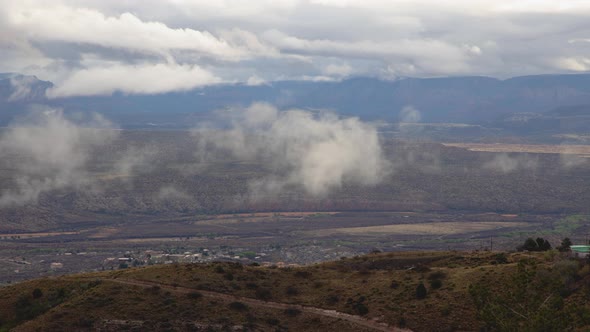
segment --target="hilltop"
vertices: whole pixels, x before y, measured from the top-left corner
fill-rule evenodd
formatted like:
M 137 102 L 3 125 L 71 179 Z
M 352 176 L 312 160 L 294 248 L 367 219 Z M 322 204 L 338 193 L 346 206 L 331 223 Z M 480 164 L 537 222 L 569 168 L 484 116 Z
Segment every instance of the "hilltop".
M 0 289 L 0 331 L 116 331 L 121 330 L 144 331 L 210 331 L 214 330 L 279 331 L 468 331 L 484 329 L 494 330 L 553 331 L 579 329 L 590 326 L 590 305 L 588 301 L 590 266 L 584 262 L 570 259 L 567 254 L 552 251 L 541 253 L 463 252 L 424 252 L 378 253 L 303 267 L 267 267 L 225 262 L 202 264 L 171 264 L 32 280 Z

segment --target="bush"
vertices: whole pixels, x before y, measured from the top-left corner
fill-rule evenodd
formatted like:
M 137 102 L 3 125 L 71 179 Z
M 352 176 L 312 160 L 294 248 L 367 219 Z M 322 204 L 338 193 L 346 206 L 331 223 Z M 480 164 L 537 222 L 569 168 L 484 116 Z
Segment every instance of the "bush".
M 265 288 L 257 288 L 255 294 L 256 298 L 263 300 L 268 300 L 272 298 L 272 294 L 270 290 Z
M 367 314 L 368 314 L 369 310 L 367 306 L 362 303 L 356 303 L 354 306 L 355 311 L 360 315 L 363 316 Z
M 508 259 L 505 253 L 499 253 L 495 255 L 495 262 L 498 264 L 506 264 L 508 263 Z
M 333 295 L 329 295 L 326 300 L 326 303 L 334 305 L 332 304 L 339 302 L 340 298 L 338 295 L 332 294 Z
M 416 298 L 418 299 L 422 299 L 426 298 L 427 294 L 427 290 L 423 283 L 419 283 L 416 289 Z
M 549 242 L 545 239 L 539 237 L 535 240 L 532 238 L 527 238 L 524 243 L 524 244 L 518 247 L 517 248 L 518 251 L 524 251 L 522 250 L 531 251 L 546 251 L 551 249 L 551 246 Z
M 399 318 L 398 323 L 397 325 L 401 328 L 405 328 L 406 326 L 406 320 L 403 316 Z
M 190 299 L 198 299 L 203 297 L 204 296 L 200 293 L 195 291 L 196 292 L 191 292 L 187 294 L 187 297 Z
M 43 292 L 39 288 L 35 288 L 32 293 L 33 298 L 36 299 L 41 298 L 43 296 Z
M 294 296 L 299 294 L 299 290 L 296 287 L 292 286 L 288 286 L 286 290 L 286 294 L 290 296 Z
M 430 285 L 432 289 L 438 289 L 442 287 L 442 281 L 440 279 L 430 280 Z
M 301 310 L 300 310 L 296 308 L 288 308 L 284 310 L 285 315 L 292 317 L 294 317 L 300 314 L 301 314 Z
M 241 302 L 235 301 L 237 302 L 231 302 L 229 305 L 229 306 L 232 310 L 243 311 L 248 310 L 248 306 L 245 304 Z
M 563 239 L 560 245 L 560 246 L 557 247 L 558 251 L 562 252 L 566 252 L 571 251 L 571 247 L 572 243 L 570 239 L 567 237 Z
M 246 288 L 251 289 L 257 289 L 259 287 L 258 284 L 257 284 L 253 282 L 249 282 L 245 284 Z

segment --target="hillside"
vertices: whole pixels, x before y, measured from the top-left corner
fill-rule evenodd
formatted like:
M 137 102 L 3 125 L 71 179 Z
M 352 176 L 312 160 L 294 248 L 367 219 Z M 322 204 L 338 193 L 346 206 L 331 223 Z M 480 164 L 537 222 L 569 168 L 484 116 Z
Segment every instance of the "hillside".
M 538 331 L 542 327 L 544 331 L 582 330 L 590 325 L 590 304 L 588 300 L 590 266 L 554 251 L 545 253 L 455 252 L 430 252 L 380 253 L 303 267 L 245 266 L 238 263 L 172 264 L 33 280 L 0 289 L 0 331 L 116 331 L 121 330 L 144 331 L 208 331 L 215 330 L 282 331 L 450 331 L 459 330 Z M 417 290 L 419 284 L 425 285 L 426 292 Z

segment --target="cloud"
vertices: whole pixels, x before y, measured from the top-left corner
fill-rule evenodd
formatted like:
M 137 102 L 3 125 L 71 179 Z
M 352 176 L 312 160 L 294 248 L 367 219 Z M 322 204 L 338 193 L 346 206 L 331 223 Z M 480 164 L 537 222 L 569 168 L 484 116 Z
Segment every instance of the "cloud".
M 188 201 L 192 199 L 190 195 L 189 195 L 185 192 L 180 190 L 173 186 L 165 186 L 159 189 L 157 196 L 156 194 L 157 199 L 165 201 Z
M 0 137 L 0 153 L 3 157 L 2 163 L 8 168 L 13 169 L 15 173 L 13 187 L 2 191 L 0 198 L 0 206 L 19 205 L 36 202 L 42 193 L 66 188 L 90 188 L 93 184 L 91 178 L 86 170 L 87 164 L 94 148 L 108 144 L 117 136 L 117 132 L 110 129 L 111 123 L 97 115 L 86 121 L 83 126 L 65 118 L 60 110 L 42 108 L 38 110 L 29 118 L 8 128 Z
M 61 83 L 47 91 L 47 96 L 51 98 L 75 96 L 100 95 L 108 95 L 117 91 L 125 93 L 138 94 L 149 94 L 192 89 L 196 87 L 220 82 L 220 80 L 211 73 L 197 66 L 166 64 L 119 65 L 115 64 L 75 71 Z
M 520 170 L 533 170 L 537 168 L 538 164 L 538 160 L 535 158 L 533 158 L 527 154 L 522 155 L 514 156 L 504 153 L 494 154 L 494 157 L 490 160 L 484 163 L 483 167 L 486 169 L 503 173 L 509 173 Z
M 442 40 L 428 39 L 410 39 L 406 38 L 389 41 L 363 40 L 357 41 L 318 39 L 305 39 L 289 35 L 277 30 L 272 30 L 265 32 L 263 39 L 279 49 L 296 54 L 359 59 L 376 59 L 384 61 L 393 61 L 397 59 L 412 58 L 415 65 L 422 67 L 422 70 L 427 70 L 431 72 L 450 72 L 461 73 L 467 70 L 468 63 L 467 58 L 471 51 Z
M 563 69 L 574 72 L 585 72 L 590 70 L 590 57 L 564 57 L 556 60 L 556 66 Z
M 249 86 L 257 86 L 267 84 L 266 80 L 265 80 L 262 78 L 255 75 L 252 75 L 254 76 L 251 76 L 247 79 L 246 84 Z
M 116 16 L 108 16 L 94 9 L 83 7 L 75 7 L 37 2 L 32 5 L 26 1 L 20 3 L 12 0 L 7 8 L 11 11 L 4 17 L 16 29 L 26 31 L 30 40 L 37 41 L 55 41 L 79 44 L 92 44 L 110 48 L 124 49 L 155 54 L 168 54 L 175 50 L 190 50 L 203 55 L 219 57 L 229 60 L 234 60 L 243 55 L 244 51 L 233 47 L 223 40 L 214 36 L 209 32 L 183 28 L 174 29 L 161 22 L 153 21 L 144 21 L 128 11 Z
M 336 64 L 331 64 L 324 68 L 323 73 L 327 75 L 334 76 L 338 76 L 342 77 L 350 75 L 352 72 L 352 67 L 351 67 L 347 64 L 338 65 Z
M 479 1 L 387 0 L 291 0 L 279 1 L 257 0 L 243 2 L 228 0 L 213 1 L 193 0 L 133 0 L 125 1 L 103 0 L 65 0 L 50 2 L 38 0 L 5 0 L 0 8 L 0 70 L 35 75 L 43 79 L 65 84 L 68 91 L 79 81 L 72 81 L 82 74 L 91 83 L 90 74 L 98 77 L 111 69 L 140 67 L 146 71 L 162 72 L 160 68 L 207 71 L 207 76 L 227 82 L 257 82 L 251 78 L 262 77 L 267 81 L 294 79 L 340 79 L 351 74 L 387 78 L 410 76 L 425 77 L 448 75 L 487 75 L 499 77 L 533 74 L 587 72 L 589 67 L 590 6 L 587 1 L 540 1 L 485 0 Z M 92 93 L 106 93 L 119 89 L 126 93 L 157 93 L 168 90 L 161 88 L 131 88 L 126 85 L 91 89 Z M 103 62 L 91 64 L 84 61 L 90 54 Z M 181 90 L 196 85 L 186 83 L 171 85 Z M 199 79 L 199 84 L 213 84 L 219 80 Z M 130 69 L 124 73 L 134 74 L 142 71 Z
M 18 75 L 10 78 L 10 84 L 13 90 L 10 96 L 8 97 L 8 101 L 16 101 L 20 100 L 25 99 L 33 95 L 33 91 L 32 88 L 33 84 L 37 82 L 37 78 L 32 76 L 24 76 Z
M 375 185 L 386 173 L 387 163 L 383 155 L 376 128 L 355 118 L 340 118 L 333 114 L 323 113 L 315 115 L 309 112 L 298 110 L 280 111 L 273 106 L 265 103 L 254 103 L 248 109 L 232 110 L 223 115 L 225 122 L 229 122 L 229 129 L 198 128 L 193 131 L 199 145 L 199 154 L 203 160 L 209 160 L 229 155 L 244 160 L 255 160 L 260 161 L 269 168 L 269 175 L 251 182 L 251 192 L 259 196 L 276 194 L 287 188 L 302 188 L 308 193 L 315 196 L 323 196 L 347 183 L 365 185 Z
M 115 161 L 113 168 L 114 173 L 118 175 L 127 176 L 137 173 L 150 171 L 159 152 L 156 148 L 149 146 L 139 148 L 133 146 L 126 149 Z
M 415 108 L 412 106 L 406 106 L 400 111 L 399 118 L 399 122 L 402 123 L 416 123 L 420 122 L 422 117 L 420 112 Z

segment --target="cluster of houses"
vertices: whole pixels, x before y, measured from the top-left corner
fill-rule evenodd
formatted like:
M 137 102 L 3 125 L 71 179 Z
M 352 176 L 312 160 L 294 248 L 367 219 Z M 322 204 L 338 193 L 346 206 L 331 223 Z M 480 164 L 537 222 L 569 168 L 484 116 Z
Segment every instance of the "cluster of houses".
M 216 251 L 211 251 L 203 247 L 195 252 L 188 251 L 181 253 L 166 253 L 162 251 L 147 250 L 138 255 L 128 252 L 122 257 L 112 257 L 106 258 L 103 262 L 103 269 L 109 269 L 124 268 L 134 266 L 161 264 L 184 263 L 190 263 L 207 262 L 217 260 L 222 260 L 250 262 L 260 262 L 261 265 L 268 264 L 262 260 L 268 255 L 265 253 L 257 253 L 254 255 L 246 255 L 234 254 L 230 252 Z

